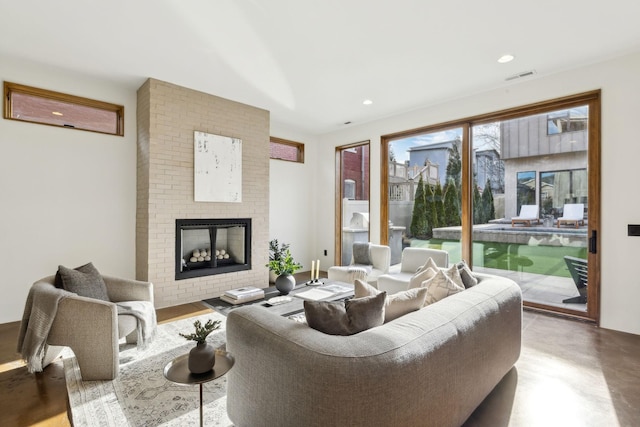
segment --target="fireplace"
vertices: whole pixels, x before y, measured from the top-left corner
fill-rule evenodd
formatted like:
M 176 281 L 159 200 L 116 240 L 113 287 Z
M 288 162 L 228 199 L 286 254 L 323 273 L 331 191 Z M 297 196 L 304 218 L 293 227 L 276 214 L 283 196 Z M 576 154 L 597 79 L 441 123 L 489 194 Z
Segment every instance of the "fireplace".
M 176 219 L 176 249 L 175 276 L 176 280 L 220 274 L 251 269 L 251 219 L 247 218 L 233 219 Z

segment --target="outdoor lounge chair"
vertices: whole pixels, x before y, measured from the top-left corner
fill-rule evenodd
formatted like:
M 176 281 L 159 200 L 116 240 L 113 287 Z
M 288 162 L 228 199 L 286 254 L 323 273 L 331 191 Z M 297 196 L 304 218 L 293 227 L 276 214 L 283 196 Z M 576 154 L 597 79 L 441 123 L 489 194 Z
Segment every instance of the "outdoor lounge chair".
M 522 205 L 520 211 L 520 215 L 512 218 L 512 228 L 515 223 L 521 223 L 525 225 L 530 226 L 532 221 L 535 221 L 536 225 L 539 221 L 539 210 L 538 205 Z
M 588 271 L 587 260 L 570 256 L 564 256 L 565 261 L 573 280 L 580 295 L 575 297 L 564 299 L 563 303 L 587 303 L 587 283 Z
M 578 228 L 579 225 L 584 225 L 584 204 L 580 203 L 581 204 L 565 204 L 563 210 L 563 216 L 557 219 L 557 227 L 559 228 L 561 224 L 575 224 L 575 228 Z

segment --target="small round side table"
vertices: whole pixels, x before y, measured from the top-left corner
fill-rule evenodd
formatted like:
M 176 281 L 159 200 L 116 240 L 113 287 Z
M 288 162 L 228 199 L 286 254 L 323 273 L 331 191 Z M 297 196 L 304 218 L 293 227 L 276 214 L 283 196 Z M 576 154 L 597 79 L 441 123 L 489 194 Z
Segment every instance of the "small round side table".
M 188 368 L 188 354 L 181 355 L 170 362 L 164 367 L 164 375 L 166 379 L 174 383 L 187 385 L 199 384 L 199 395 L 200 405 L 199 409 L 200 419 L 200 426 L 203 427 L 203 384 L 216 379 L 226 374 L 232 367 L 234 363 L 234 358 L 228 352 L 221 350 L 216 350 L 214 367 L 211 371 L 200 374 L 192 374 Z

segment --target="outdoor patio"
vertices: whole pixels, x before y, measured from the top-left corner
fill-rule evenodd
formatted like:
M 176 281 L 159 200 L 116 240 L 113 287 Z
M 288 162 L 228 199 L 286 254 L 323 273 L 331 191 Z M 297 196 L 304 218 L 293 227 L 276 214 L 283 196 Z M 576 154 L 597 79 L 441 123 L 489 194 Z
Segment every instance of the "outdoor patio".
M 493 274 L 512 279 L 522 288 L 523 298 L 526 301 L 558 307 L 586 312 L 586 304 L 573 303 L 569 304 L 561 302 L 565 299 L 580 295 L 572 279 L 554 276 L 549 276 L 532 273 L 480 267 L 474 267 L 474 271 L 489 274 Z
M 562 226 L 558 228 L 556 224 L 545 226 L 541 223 L 528 226 L 517 225 L 512 227 L 511 222 L 506 220 L 495 220 L 487 224 L 476 225 L 473 229 L 473 270 L 510 278 L 521 287 L 524 301 L 586 312 L 586 304 L 573 303 L 569 304 L 561 301 L 579 295 L 573 280 L 570 276 L 563 257 L 567 255 L 582 258 L 586 258 L 587 226 L 582 224 L 579 228 Z M 450 262 L 458 262 L 461 258 L 460 246 L 461 226 L 437 228 L 433 230 L 433 238 L 429 241 L 412 241 L 410 245 L 438 248 L 449 252 Z

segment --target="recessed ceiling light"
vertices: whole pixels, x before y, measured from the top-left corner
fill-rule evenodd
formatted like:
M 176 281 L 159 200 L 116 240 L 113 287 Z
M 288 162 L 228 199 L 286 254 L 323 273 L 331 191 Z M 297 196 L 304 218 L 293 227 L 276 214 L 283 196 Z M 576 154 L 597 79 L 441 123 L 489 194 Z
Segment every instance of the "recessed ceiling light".
M 366 99 L 363 101 L 363 105 L 369 105 L 373 104 L 373 101 L 369 99 Z
M 515 58 L 513 55 L 509 54 L 506 54 L 502 56 L 497 60 L 500 63 L 506 63 L 510 62 Z
M 53 111 L 52 114 L 58 116 L 63 116 L 63 113 L 57 112 L 58 111 Z

